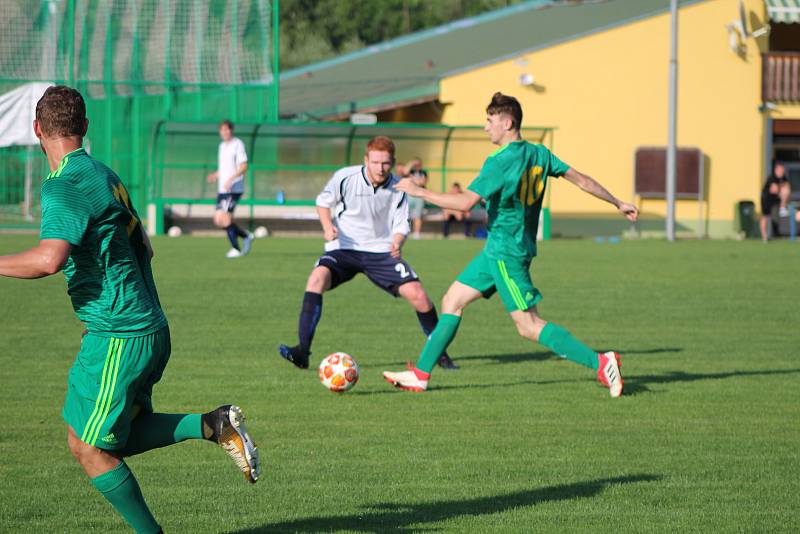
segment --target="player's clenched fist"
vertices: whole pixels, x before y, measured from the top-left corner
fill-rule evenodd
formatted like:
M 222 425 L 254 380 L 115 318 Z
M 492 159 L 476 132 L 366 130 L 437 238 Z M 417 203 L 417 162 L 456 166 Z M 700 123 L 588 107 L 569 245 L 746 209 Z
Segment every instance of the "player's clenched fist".
M 324 229 L 324 239 L 327 241 L 332 241 L 336 239 L 338 235 L 338 231 L 336 227 L 332 226 L 330 226 Z
M 638 218 L 639 211 L 637 207 L 631 204 L 624 202 L 620 202 L 618 208 L 619 212 L 632 222 L 636 222 Z
M 406 193 L 412 196 L 420 196 L 424 188 L 420 187 L 413 179 L 409 178 L 405 178 L 398 181 L 395 185 L 395 189 Z

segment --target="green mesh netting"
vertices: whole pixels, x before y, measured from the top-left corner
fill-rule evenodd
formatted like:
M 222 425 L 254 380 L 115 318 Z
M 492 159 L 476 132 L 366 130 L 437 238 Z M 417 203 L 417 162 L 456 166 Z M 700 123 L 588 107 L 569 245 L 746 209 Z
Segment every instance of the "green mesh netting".
M 86 141 L 92 154 L 114 168 L 127 183 L 135 204 L 141 206 L 146 203 L 150 140 L 157 123 L 170 120 L 201 120 L 217 122 L 223 118 L 252 122 L 276 120 L 277 109 L 273 81 L 273 21 L 272 0 L 0 0 L 0 94 L 32 81 L 72 84 L 85 96 L 90 124 Z M 0 225 L 35 222 L 38 214 L 38 186 L 45 163 L 39 153 L 16 147 L 0 148 Z M 25 166 L 34 176 L 26 180 Z
M 271 1 L 265 0 L 0 0 L 3 23 L 0 37 L 0 77 L 6 80 L 77 80 L 87 84 L 89 98 L 103 98 L 110 92 L 116 95 L 131 95 L 138 91 L 156 95 L 186 85 L 193 87 L 271 82 L 270 57 Z

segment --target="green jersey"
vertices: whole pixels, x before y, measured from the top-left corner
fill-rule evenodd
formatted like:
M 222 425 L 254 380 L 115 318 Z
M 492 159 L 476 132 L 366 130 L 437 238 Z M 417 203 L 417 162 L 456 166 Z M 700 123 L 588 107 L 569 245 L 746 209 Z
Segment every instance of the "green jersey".
M 99 335 L 121 337 L 141 336 L 158 330 L 167 324 L 158 297 L 152 274 L 149 256 L 138 215 L 131 205 L 127 191 L 117 175 L 109 168 L 91 157 L 81 148 L 66 155 L 57 169 L 47 176 L 41 187 L 42 216 L 40 239 L 63 239 L 72 245 L 71 254 L 63 270 L 67 280 L 68 290 L 76 314 L 90 332 Z
M 467 188 L 480 196 L 487 202 L 489 236 L 484 250 L 491 257 L 497 259 L 510 257 L 530 259 L 536 255 L 536 241 L 540 214 L 548 176 L 558 177 L 563 175 L 571 168 L 543 146 L 518 140 L 501 147 L 486 159 L 478 177 Z

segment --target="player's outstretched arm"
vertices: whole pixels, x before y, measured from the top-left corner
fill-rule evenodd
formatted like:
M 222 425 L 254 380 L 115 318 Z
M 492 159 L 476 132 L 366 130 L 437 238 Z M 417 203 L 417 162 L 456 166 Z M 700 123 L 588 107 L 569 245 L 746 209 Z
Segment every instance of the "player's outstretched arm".
M 634 223 L 637 220 L 639 211 L 637 207 L 632 204 L 624 202 L 618 199 L 607 190 L 598 182 L 591 177 L 581 173 L 571 168 L 564 174 L 564 178 L 580 188 L 582 190 L 590 194 L 615 206 L 621 214 Z
M 469 190 L 464 191 L 460 193 L 443 193 L 434 191 L 420 187 L 409 178 L 406 178 L 399 181 L 395 186 L 395 188 L 412 196 L 418 197 L 423 199 L 427 202 L 434 204 L 442 208 L 458 210 L 459 211 L 468 211 L 480 201 L 481 197 L 477 194 Z
M 43 239 L 38 246 L 18 254 L 4 256 L 0 256 L 0 275 L 10 277 L 28 279 L 42 278 L 59 272 L 67 261 L 71 251 L 71 244 L 65 240 L 57 239 Z

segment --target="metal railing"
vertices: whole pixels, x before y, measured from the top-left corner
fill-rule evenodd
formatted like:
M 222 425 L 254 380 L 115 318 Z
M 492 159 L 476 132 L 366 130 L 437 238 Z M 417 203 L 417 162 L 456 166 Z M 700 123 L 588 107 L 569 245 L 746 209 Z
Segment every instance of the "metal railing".
M 246 144 L 249 163 L 246 179 L 246 192 L 240 202 L 240 206 L 248 208 L 252 220 L 255 206 L 285 205 L 290 206 L 314 205 L 314 199 L 333 173 L 339 168 L 360 163 L 363 159 L 365 143 L 374 135 L 387 135 L 397 142 L 399 163 L 420 156 L 429 174 L 429 187 L 442 191 L 455 180 L 466 184 L 478 174 L 484 159 L 492 150 L 482 126 L 455 126 L 438 124 L 390 123 L 367 125 L 328 122 L 308 123 L 237 123 L 235 133 Z M 215 204 L 216 187 L 207 186 L 205 176 L 217 167 L 218 126 L 216 122 L 192 121 L 161 121 L 154 129 L 150 143 L 150 169 L 148 179 L 148 218 L 150 231 L 163 234 L 164 208 L 173 205 Z M 523 136 L 528 140 L 552 147 L 555 129 L 551 127 L 523 127 Z
M 770 52 L 762 55 L 762 101 L 767 102 L 777 102 L 800 103 L 800 52 Z

